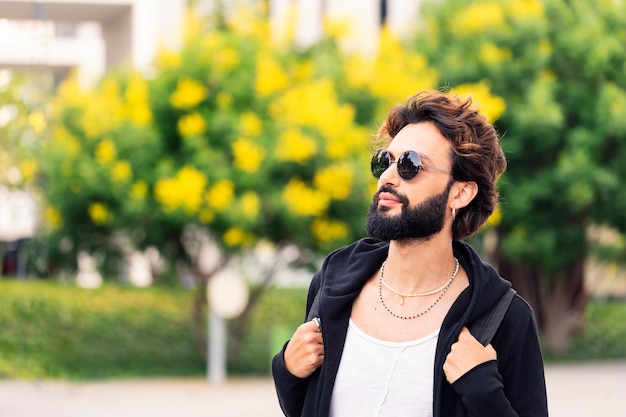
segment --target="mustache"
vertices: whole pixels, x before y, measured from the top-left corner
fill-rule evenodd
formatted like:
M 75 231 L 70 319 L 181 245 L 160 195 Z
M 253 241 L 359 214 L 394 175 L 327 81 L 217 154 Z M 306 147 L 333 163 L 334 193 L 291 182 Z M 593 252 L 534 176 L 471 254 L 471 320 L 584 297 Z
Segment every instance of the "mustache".
M 401 203 L 402 201 L 403 206 L 408 206 L 409 200 L 408 202 L 408 197 L 402 194 L 398 193 L 396 189 L 388 185 L 383 185 L 375 194 L 373 200 L 373 204 L 376 205 L 378 204 L 380 194 L 384 192 L 384 193 L 388 193 L 392 195 L 397 198 Z

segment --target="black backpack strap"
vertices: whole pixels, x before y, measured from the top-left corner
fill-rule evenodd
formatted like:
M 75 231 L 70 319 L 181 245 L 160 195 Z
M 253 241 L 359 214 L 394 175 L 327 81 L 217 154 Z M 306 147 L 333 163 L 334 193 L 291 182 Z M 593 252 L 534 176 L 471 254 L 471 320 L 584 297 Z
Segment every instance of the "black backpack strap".
M 501 298 L 495 306 L 490 311 L 479 318 L 470 325 L 468 326 L 470 331 L 478 341 L 479 341 L 485 346 L 489 344 L 500 325 L 505 315 L 516 292 L 513 288 L 510 288 Z
M 320 288 L 316 294 L 311 306 L 311 307 L 307 316 L 307 320 L 305 321 L 310 321 L 315 317 L 319 317 L 319 301 L 321 289 L 321 286 Z

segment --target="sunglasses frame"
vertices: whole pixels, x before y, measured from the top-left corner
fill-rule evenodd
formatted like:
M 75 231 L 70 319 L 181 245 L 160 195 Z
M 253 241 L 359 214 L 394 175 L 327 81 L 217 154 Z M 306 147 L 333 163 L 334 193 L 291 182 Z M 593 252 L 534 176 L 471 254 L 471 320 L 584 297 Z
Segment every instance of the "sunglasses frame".
M 452 172 L 423 164 L 418 153 L 412 150 L 406 151 L 401 154 L 397 160 L 392 161 L 390 153 L 385 149 L 378 149 L 374 154 L 370 162 L 370 168 L 373 176 L 378 179 L 392 164 L 396 164 L 396 168 L 399 176 L 405 181 L 409 181 L 417 177 L 422 168 L 425 168 L 434 171 L 447 174 L 452 176 Z M 411 162 L 412 166 L 402 168 L 404 164 Z M 386 165 L 378 163 L 386 160 Z

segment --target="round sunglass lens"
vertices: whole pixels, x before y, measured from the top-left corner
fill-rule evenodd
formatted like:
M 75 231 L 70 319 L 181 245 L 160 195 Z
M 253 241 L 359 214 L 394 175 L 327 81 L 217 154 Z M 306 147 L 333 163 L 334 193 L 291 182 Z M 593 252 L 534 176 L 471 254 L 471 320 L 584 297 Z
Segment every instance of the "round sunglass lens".
M 389 157 L 388 153 L 384 150 L 378 150 L 373 156 L 370 163 L 371 167 L 371 172 L 375 178 L 379 178 L 382 174 L 389 166 Z
M 400 177 L 406 180 L 412 179 L 419 173 L 421 166 L 421 160 L 419 156 L 416 152 L 412 151 L 407 151 L 401 155 L 397 162 L 397 166 Z

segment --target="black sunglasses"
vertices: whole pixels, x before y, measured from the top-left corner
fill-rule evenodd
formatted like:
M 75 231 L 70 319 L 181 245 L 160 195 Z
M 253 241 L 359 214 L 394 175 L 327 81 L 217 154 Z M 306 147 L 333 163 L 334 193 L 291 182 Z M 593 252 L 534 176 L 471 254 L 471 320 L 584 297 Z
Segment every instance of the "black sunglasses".
M 416 177 L 422 168 L 425 168 L 447 174 L 452 176 L 451 172 L 422 164 L 420 156 L 414 151 L 407 151 L 400 155 L 397 161 L 392 161 L 391 156 L 387 150 L 383 149 L 379 149 L 373 156 L 370 163 L 371 167 L 371 171 L 374 177 L 378 178 L 388 169 L 391 164 L 396 163 L 399 176 L 405 180 L 410 180 Z

